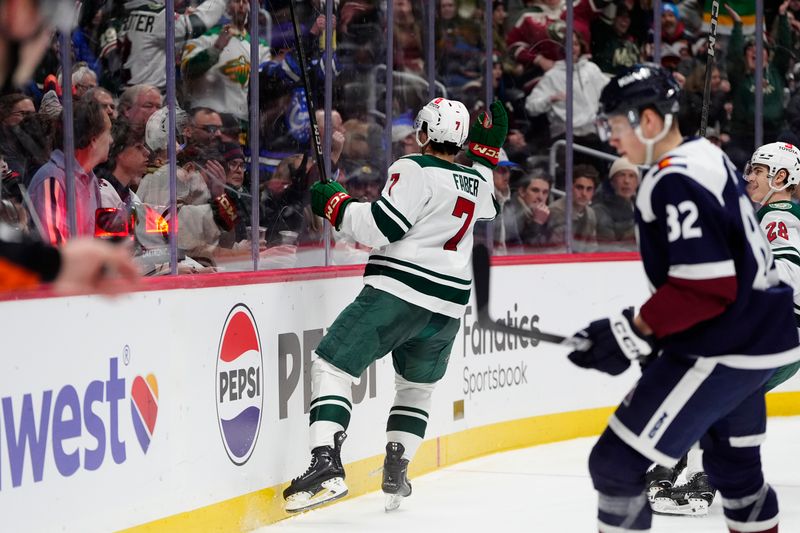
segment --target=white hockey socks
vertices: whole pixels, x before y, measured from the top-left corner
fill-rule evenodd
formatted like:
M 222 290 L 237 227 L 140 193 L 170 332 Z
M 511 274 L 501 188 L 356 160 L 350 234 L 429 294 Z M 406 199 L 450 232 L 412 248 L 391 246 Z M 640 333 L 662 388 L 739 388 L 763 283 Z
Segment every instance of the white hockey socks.
M 340 431 L 346 431 L 350 420 L 352 408 L 352 392 L 351 388 L 354 378 L 318 356 L 313 362 L 311 367 L 312 397 L 310 404 L 310 449 L 322 446 L 334 446 L 334 434 Z
M 411 461 L 420 445 L 424 437 L 428 422 L 432 395 L 437 383 L 415 383 L 406 380 L 397 373 L 395 379 L 396 397 L 387 422 L 387 442 L 400 442 L 405 448 L 403 458 Z

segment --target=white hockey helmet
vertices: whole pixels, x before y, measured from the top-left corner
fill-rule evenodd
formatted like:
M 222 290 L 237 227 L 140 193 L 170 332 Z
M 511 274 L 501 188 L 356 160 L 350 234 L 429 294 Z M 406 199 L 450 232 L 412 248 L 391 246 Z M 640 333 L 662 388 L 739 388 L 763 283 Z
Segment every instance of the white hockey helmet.
M 418 146 L 423 147 L 430 141 L 441 143 L 453 143 L 460 147 L 467 140 L 469 124 L 469 114 L 464 104 L 460 102 L 439 97 L 432 100 L 421 109 L 417 115 L 414 124 L 415 136 Z M 428 137 L 428 141 L 422 143 L 419 138 L 419 133 L 422 128 L 425 123 Z
M 792 144 L 781 142 L 775 142 L 761 146 L 754 152 L 748 165 L 745 171 L 745 175 L 749 174 L 752 165 L 759 164 L 768 167 L 768 176 L 770 187 L 774 189 L 772 183 L 777 174 L 781 170 L 786 170 L 788 175 L 785 187 L 800 184 L 800 150 Z
M 156 152 L 167 149 L 168 137 L 168 107 L 162 107 L 152 114 L 147 121 L 145 129 L 145 144 L 151 151 Z M 185 128 L 188 123 L 188 115 L 184 110 L 176 106 L 176 132 L 179 133 Z

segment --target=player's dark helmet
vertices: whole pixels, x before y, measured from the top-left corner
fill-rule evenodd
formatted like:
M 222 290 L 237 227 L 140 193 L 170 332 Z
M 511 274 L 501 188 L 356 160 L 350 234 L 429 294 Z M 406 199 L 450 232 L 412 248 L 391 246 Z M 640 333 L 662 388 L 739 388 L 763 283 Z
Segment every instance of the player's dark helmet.
M 677 113 L 680 88 L 670 72 L 661 66 L 650 63 L 632 65 L 610 80 L 603 90 L 600 97 L 600 114 L 607 117 L 612 115 L 627 114 L 629 110 L 635 110 L 637 114 L 647 107 L 655 108 L 662 116 L 669 114 Z

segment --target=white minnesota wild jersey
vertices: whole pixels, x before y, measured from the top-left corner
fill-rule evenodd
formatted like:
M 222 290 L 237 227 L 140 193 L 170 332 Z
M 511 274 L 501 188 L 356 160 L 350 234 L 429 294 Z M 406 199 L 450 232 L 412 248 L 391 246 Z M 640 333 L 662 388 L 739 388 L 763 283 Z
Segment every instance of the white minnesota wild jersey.
M 373 248 L 366 267 L 364 280 L 366 284 L 394 295 L 412 304 L 458 319 L 469 300 L 472 281 L 471 258 L 473 242 L 473 228 L 476 221 L 493 219 L 498 214 L 491 169 L 482 165 L 467 167 L 429 155 L 411 155 L 400 158 L 389 168 L 387 181 L 380 198 L 373 203 L 349 203 L 340 228 L 359 242 Z
M 800 207 L 788 201 L 781 201 L 772 203 L 762 207 L 757 214 L 759 222 L 769 241 L 780 279 L 793 289 L 794 299 L 795 319 L 800 329 Z

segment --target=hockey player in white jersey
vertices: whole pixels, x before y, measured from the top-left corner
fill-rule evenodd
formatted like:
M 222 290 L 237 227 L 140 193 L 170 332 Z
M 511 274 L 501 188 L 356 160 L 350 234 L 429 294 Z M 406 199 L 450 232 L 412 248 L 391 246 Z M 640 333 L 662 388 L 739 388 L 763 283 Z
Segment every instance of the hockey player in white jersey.
M 790 143 L 777 142 L 763 145 L 755 151 L 745 170 L 748 196 L 759 206 L 756 215 L 760 225 L 770 244 L 780 279 L 794 289 L 795 320 L 800 332 L 800 208 L 791 201 L 796 188 L 800 181 L 800 149 Z M 780 367 L 764 387 L 768 392 L 790 378 L 800 369 L 800 362 Z
M 173 53 L 167 54 L 166 31 L 165 7 L 163 0 L 130 0 L 125 3 L 126 18 L 120 33 L 121 54 L 124 62 L 124 77 L 128 87 L 141 84 L 152 85 L 164 92 L 166 85 L 166 68 L 173 68 Z M 226 6 L 226 0 L 206 0 L 198 6 L 181 14 L 175 13 L 175 51 L 180 51 L 189 40 L 198 37 L 214 26 L 223 14 Z
M 395 371 L 396 396 L 387 421 L 387 441 L 382 488 L 386 496 L 386 510 L 396 509 L 403 498 L 412 494 L 407 475 L 408 465 L 422 441 L 427 425 L 433 390 L 444 374 L 463 311 L 470 297 L 473 226 L 478 219 L 493 219 L 497 213 L 492 174 L 508 129 L 506 112 L 499 101 L 491 105 L 492 122 L 482 113 L 467 134 L 469 115 L 463 103 L 438 97 L 427 104 L 416 117 L 415 132 L 423 153 L 400 158 L 388 169 L 388 178 L 380 198 L 371 204 L 355 202 L 338 182 L 316 183 L 311 188 L 312 211 L 328 219 L 332 226 L 373 249 L 365 270 L 365 286 L 354 302 L 342 311 L 319 344 L 312 367 L 312 398 L 310 404 L 310 432 L 311 464 L 306 472 L 293 480 L 284 493 L 287 512 L 303 511 L 343 496 L 347 493 L 340 453 L 351 414 L 351 385 L 372 362 L 391 352 Z M 469 139 L 468 156 L 477 163 L 472 168 L 456 164 L 453 159 Z

